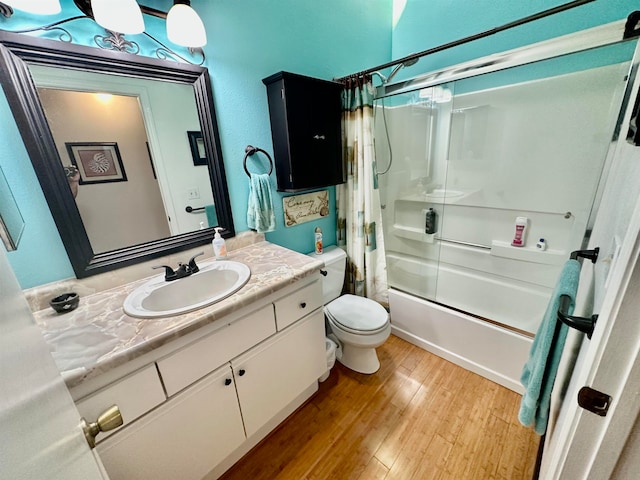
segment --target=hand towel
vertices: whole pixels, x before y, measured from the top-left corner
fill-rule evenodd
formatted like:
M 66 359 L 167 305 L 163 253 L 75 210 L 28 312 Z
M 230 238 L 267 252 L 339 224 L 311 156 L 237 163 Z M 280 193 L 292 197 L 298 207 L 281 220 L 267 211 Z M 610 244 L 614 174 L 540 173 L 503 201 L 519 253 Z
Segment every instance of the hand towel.
M 247 223 L 249 228 L 255 230 L 260 233 L 269 232 L 275 230 L 275 215 L 272 200 L 269 178 L 269 174 L 250 174 L 249 194 L 247 216 Z
M 210 227 L 214 227 L 218 226 L 217 212 L 216 211 L 215 205 L 211 204 L 212 205 L 205 205 L 205 211 L 207 219 L 208 225 Z
M 525 426 L 533 426 L 535 432 L 541 435 L 545 433 L 549 416 L 551 392 L 553 387 L 567 334 L 568 326 L 556 319 L 561 295 L 566 295 L 571 299 L 567 314 L 573 313 L 580 274 L 580 263 L 576 260 L 570 260 L 565 263 L 531 347 L 529 358 L 523 369 L 521 381 L 525 389 L 522 399 L 518 419 Z

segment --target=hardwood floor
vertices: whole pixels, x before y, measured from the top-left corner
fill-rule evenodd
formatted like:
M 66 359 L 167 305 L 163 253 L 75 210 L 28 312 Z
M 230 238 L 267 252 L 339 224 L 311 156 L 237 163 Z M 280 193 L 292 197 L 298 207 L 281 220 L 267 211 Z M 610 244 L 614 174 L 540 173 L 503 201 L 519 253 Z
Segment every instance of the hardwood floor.
M 319 392 L 227 472 L 222 480 L 242 480 L 411 479 L 532 479 L 539 439 L 532 430 L 522 427 L 517 420 L 520 396 L 509 390 L 395 337 L 391 337 L 378 351 L 382 367 L 375 375 L 361 375 L 347 369 L 337 362 L 328 379 L 320 385 Z

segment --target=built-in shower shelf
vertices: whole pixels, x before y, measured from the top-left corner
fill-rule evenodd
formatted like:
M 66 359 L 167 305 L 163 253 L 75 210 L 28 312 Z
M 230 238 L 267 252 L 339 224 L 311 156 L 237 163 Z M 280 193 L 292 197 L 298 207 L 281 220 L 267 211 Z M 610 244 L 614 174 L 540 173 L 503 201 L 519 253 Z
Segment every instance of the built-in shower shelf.
M 409 227 L 396 224 L 392 227 L 391 233 L 399 237 L 417 241 L 427 243 L 434 243 L 435 239 L 435 234 L 426 234 L 423 229 L 413 227 Z
M 561 250 L 548 249 L 543 251 L 539 250 L 534 247 L 515 247 L 507 242 L 493 240 L 491 246 L 491 255 L 506 258 L 542 264 L 555 265 L 562 265 L 569 257 L 569 253 L 565 251 Z

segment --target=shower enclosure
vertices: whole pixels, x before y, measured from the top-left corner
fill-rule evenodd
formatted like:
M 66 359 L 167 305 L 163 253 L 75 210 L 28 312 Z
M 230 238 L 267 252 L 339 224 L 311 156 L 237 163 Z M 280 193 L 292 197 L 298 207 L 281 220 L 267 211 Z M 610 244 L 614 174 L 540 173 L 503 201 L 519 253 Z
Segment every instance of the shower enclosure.
M 617 137 L 617 117 L 625 97 L 636 42 L 609 41 L 594 45 L 595 31 L 588 31 L 425 75 L 411 80 L 378 88 L 376 104 L 375 147 L 379 176 L 392 324 L 396 334 L 518 391 L 519 375 L 561 269 L 572 250 L 580 249 L 587 239 L 608 165 L 607 160 L 612 140 Z M 517 218 L 526 223 L 523 246 L 513 246 Z

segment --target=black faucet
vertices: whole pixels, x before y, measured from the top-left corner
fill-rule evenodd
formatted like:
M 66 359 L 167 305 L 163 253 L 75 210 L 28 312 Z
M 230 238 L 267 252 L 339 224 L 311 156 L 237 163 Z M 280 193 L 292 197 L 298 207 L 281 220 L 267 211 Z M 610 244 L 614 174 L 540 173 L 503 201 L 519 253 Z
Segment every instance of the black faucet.
M 204 252 L 200 252 L 192 257 L 187 264 L 179 263 L 177 268 L 174 270 L 171 266 L 165 265 L 160 265 L 151 267 L 154 269 L 165 268 L 165 281 L 171 281 L 186 277 L 198 272 L 199 268 L 195 262 L 195 258 L 199 256 L 204 254 Z

